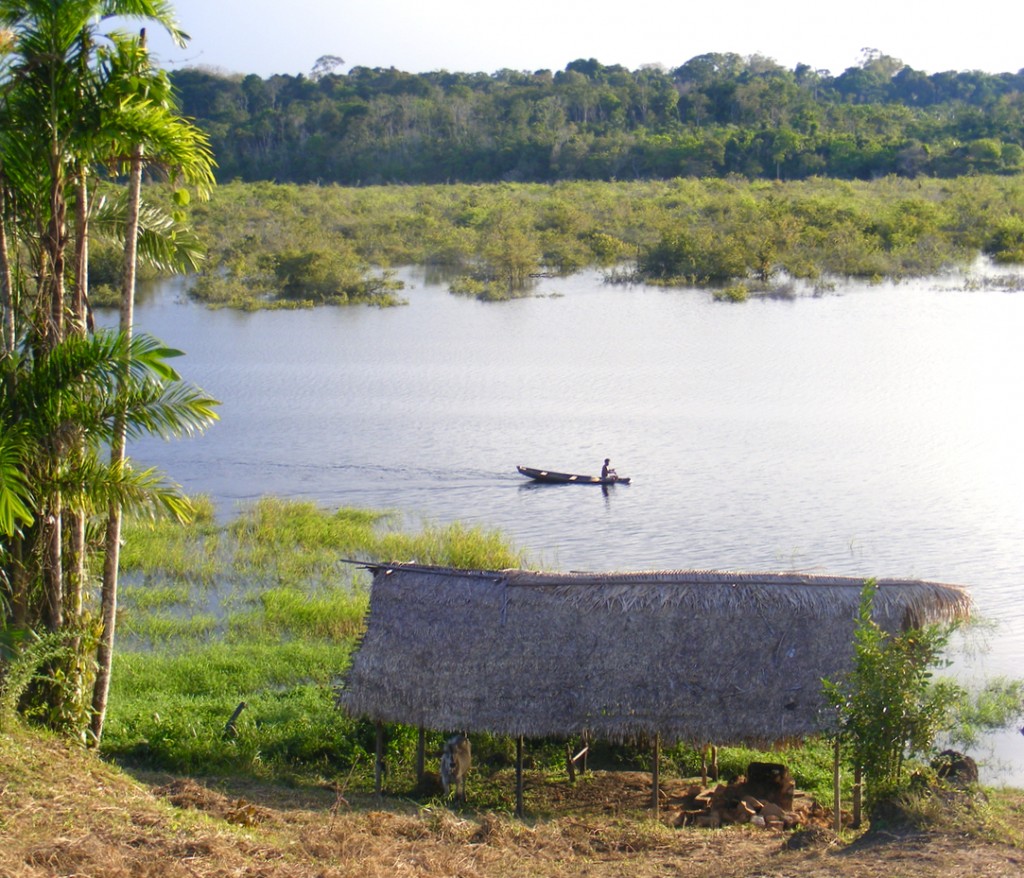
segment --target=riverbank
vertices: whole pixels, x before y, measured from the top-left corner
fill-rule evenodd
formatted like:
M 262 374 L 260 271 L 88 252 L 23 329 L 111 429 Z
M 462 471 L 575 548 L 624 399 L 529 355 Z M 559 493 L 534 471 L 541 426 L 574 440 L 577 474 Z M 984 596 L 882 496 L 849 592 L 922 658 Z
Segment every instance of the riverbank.
M 553 816 L 523 820 L 489 812 L 457 812 L 439 804 L 419 805 L 403 797 L 376 798 L 327 784 L 315 788 L 262 784 L 250 778 L 210 781 L 164 775 L 132 776 L 74 745 L 14 727 L 0 739 L 0 875 L 22 878 L 78 874 L 101 878 L 151 875 L 200 878 L 241 874 L 269 878 L 414 875 L 426 878 L 456 875 L 478 878 L 608 876 L 627 874 L 639 878 L 676 874 L 712 878 L 784 876 L 791 878 L 886 876 L 968 878 L 1014 874 L 1024 866 L 1024 790 L 990 791 L 988 805 L 930 825 L 836 838 L 827 833 L 778 833 L 747 826 L 715 830 L 673 827 L 650 819 L 642 806 L 645 790 L 628 783 L 633 773 L 608 773 L 578 788 L 587 792 L 573 798 L 566 785 L 547 781 L 533 790 Z

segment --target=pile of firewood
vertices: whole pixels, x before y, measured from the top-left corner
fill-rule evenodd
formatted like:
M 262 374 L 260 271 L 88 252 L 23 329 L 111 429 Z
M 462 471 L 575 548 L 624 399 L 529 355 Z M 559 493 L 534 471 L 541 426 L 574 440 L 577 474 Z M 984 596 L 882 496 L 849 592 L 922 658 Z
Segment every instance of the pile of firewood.
M 812 826 L 829 826 L 829 815 L 814 799 L 796 790 L 794 782 L 786 766 L 780 764 L 755 762 L 748 766 L 747 775 L 711 789 L 695 784 L 683 795 L 668 804 L 679 809 L 674 825 L 714 828 L 730 824 L 749 823 L 769 829 L 781 830 Z

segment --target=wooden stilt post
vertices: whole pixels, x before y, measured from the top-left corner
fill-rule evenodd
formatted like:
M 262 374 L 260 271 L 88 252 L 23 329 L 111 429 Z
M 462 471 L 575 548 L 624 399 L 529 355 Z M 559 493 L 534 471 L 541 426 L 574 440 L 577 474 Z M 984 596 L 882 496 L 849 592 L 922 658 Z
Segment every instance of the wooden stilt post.
M 856 766 L 854 774 L 853 801 L 853 828 L 859 829 L 862 821 L 862 804 L 863 784 L 862 771 L 860 766 Z
M 425 775 L 425 730 L 421 725 L 418 730 L 418 736 L 416 760 L 416 776 L 418 785 L 422 783 Z
M 519 735 L 516 741 L 516 816 L 520 818 L 524 818 L 523 787 L 523 763 L 524 741 L 523 736 Z
M 839 833 L 842 827 L 841 808 L 841 780 L 840 757 L 840 743 L 837 735 L 834 746 L 833 787 L 833 808 L 834 812 L 833 827 L 835 832 Z
M 653 745 L 652 776 L 652 791 L 651 808 L 655 817 L 658 817 L 660 806 L 660 734 L 655 734 Z
M 375 793 L 379 798 L 382 794 L 383 774 L 384 731 L 382 722 L 378 721 L 376 724 L 375 767 Z
M 706 744 L 702 747 L 701 758 L 702 786 L 707 787 L 709 778 L 717 782 L 719 778 L 718 755 L 718 749 L 716 744 Z

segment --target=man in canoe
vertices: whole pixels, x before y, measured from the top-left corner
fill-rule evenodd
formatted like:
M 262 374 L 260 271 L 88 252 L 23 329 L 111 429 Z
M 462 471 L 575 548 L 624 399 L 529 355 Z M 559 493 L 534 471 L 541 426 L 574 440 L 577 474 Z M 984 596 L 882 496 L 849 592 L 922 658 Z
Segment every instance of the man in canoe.
M 604 480 L 606 479 L 617 480 L 617 474 L 615 470 L 610 467 L 610 459 L 606 458 L 601 470 L 601 479 Z

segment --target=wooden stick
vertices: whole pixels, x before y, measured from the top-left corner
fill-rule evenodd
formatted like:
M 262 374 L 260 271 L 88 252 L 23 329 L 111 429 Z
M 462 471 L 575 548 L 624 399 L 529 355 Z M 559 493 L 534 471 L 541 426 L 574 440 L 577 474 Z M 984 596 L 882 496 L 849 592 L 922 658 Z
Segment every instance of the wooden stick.
M 838 735 L 834 744 L 833 791 L 834 829 L 836 833 L 840 832 L 842 827 L 841 814 L 841 787 L 840 750 L 840 743 Z
M 375 766 L 375 793 L 379 798 L 382 794 L 383 764 L 384 736 L 383 723 L 379 721 L 376 724 Z
M 516 816 L 520 818 L 524 818 L 523 787 L 523 760 L 524 740 L 522 735 L 517 737 L 516 746 Z
M 234 737 L 237 735 L 236 722 L 241 713 L 247 706 L 247 702 L 243 701 L 238 704 L 225 726 L 223 734 L 227 737 Z
M 853 828 L 857 829 L 860 828 L 862 820 L 862 806 L 863 784 L 862 770 L 860 766 L 856 766 L 854 774 L 853 801 Z
M 660 801 L 660 734 L 656 734 L 654 738 L 653 751 L 652 780 L 652 793 L 651 808 L 655 817 L 659 815 Z
M 422 783 L 425 775 L 425 730 L 421 725 L 418 730 L 418 736 L 416 760 L 416 771 L 417 783 Z

